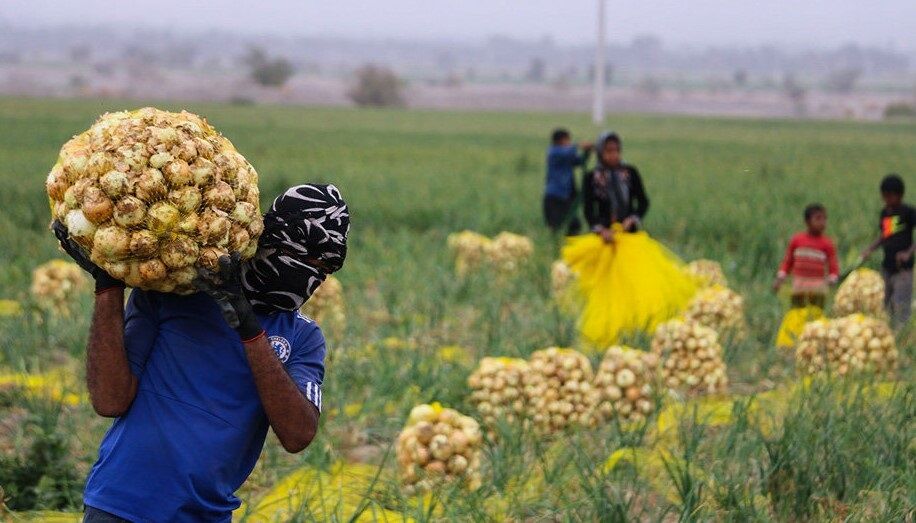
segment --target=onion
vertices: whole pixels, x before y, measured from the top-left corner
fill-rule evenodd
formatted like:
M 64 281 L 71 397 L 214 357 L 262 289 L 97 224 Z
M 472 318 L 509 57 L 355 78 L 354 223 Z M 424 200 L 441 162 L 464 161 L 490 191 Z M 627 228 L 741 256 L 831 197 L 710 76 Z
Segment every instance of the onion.
M 46 188 L 51 199 L 54 200 L 63 200 L 66 192 L 70 185 L 60 164 L 56 164 L 51 170 L 46 180 Z
M 82 209 L 85 216 L 94 223 L 100 224 L 110 219 L 113 212 L 113 205 L 110 199 L 97 187 L 92 186 L 87 188 L 84 192 L 82 202 Z
M 84 247 L 91 246 L 97 228 L 84 214 L 82 210 L 77 209 L 69 211 L 63 221 L 71 237 Z
M 167 164 L 162 172 L 170 185 L 174 187 L 190 184 L 192 180 L 192 175 L 188 164 L 185 160 L 177 159 Z
M 112 198 L 119 198 L 125 195 L 129 190 L 129 180 L 127 175 L 117 170 L 112 170 L 104 174 L 100 179 L 100 186 L 107 195 Z
M 205 196 L 205 202 L 209 205 L 225 211 L 230 211 L 234 208 L 235 202 L 235 197 L 231 188 L 226 182 L 220 181 L 213 185 L 213 187 L 206 191 Z
M 93 239 L 93 251 L 105 259 L 115 261 L 123 259 L 130 254 L 130 237 L 127 231 L 120 227 L 108 225 L 98 228 L 95 233 Z
M 161 257 L 166 266 L 173 269 L 189 266 L 195 262 L 199 254 L 197 244 L 187 236 L 180 235 L 176 235 L 173 239 L 163 245 Z
M 182 217 L 178 224 L 177 229 L 181 232 L 187 234 L 193 234 L 197 232 L 199 228 L 199 218 L 197 214 L 192 212 Z
M 163 174 L 158 169 L 150 168 L 145 170 L 138 180 L 135 187 L 135 192 L 136 196 L 147 203 L 151 203 L 159 200 L 165 197 L 167 190 Z
M 167 272 L 165 264 L 161 260 L 154 258 L 140 263 L 139 270 L 141 279 L 147 281 L 156 281 L 165 278 Z
M 249 224 L 252 220 L 258 216 L 257 210 L 254 205 L 247 202 L 241 201 L 242 202 L 237 202 L 230 216 L 235 221 L 243 225 Z
M 113 215 L 114 222 L 122 227 L 132 227 L 140 225 L 143 222 L 147 212 L 146 204 L 141 200 L 133 196 L 126 196 L 116 203 Z
M 210 184 L 214 176 L 215 171 L 215 167 L 213 163 L 205 158 L 198 158 L 191 168 L 192 177 L 195 185 L 200 186 L 205 186 Z
M 173 160 L 172 155 L 166 152 L 160 152 L 150 157 L 149 162 L 152 167 L 156 169 L 160 169 L 167 164 Z
M 198 188 L 193 186 L 187 186 L 170 191 L 168 195 L 168 200 L 177 207 L 182 214 L 187 214 L 199 208 L 202 200 L 201 194 Z
M 153 233 L 148 230 L 140 230 L 132 232 L 130 240 L 130 251 L 134 256 L 143 257 L 147 257 L 152 255 L 157 252 L 159 245 L 159 240 Z

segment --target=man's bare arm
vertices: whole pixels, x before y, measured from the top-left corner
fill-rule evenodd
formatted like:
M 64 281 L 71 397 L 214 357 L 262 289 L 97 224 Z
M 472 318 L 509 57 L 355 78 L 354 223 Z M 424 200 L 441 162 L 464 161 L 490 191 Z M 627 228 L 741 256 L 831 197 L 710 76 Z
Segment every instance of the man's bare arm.
M 265 335 L 261 335 L 252 340 L 244 342 L 245 351 L 255 382 L 258 393 L 270 424 L 285 450 L 294 454 L 303 450 L 311 443 L 316 433 L 319 415 L 318 410 L 302 393 L 287 372 L 270 345 Z
M 101 416 L 116 417 L 127 411 L 136 395 L 138 383 L 136 377 L 131 373 L 124 344 L 124 289 L 115 287 L 100 293 L 96 297 L 87 351 L 86 375 L 87 385 L 94 410 Z

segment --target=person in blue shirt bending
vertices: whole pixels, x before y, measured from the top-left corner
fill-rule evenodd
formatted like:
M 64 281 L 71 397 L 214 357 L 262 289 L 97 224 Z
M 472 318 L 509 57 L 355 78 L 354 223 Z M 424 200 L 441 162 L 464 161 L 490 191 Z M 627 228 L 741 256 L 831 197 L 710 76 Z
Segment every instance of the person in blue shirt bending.
M 100 445 L 99 457 L 89 473 L 84 494 L 84 521 L 91 522 L 151 521 L 231 521 L 232 511 L 241 504 L 234 494 L 250 474 L 263 447 L 269 425 L 286 451 L 302 452 L 315 436 L 322 403 L 321 388 L 324 372 L 325 341 L 317 325 L 297 311 L 327 275 L 341 269 L 346 255 L 349 216 L 347 206 L 334 185 L 299 185 L 277 197 L 264 217 L 264 227 L 255 257 L 242 263 L 237 252 L 220 258 L 218 272 L 202 270 L 196 283 L 201 292 L 186 296 L 133 289 L 124 308 L 124 283 L 111 277 L 87 258 L 58 221 L 52 224 L 63 249 L 96 279 L 96 296 L 87 350 L 87 381 L 91 402 L 97 414 L 115 419 Z
M 558 232 L 565 224 L 567 234 L 572 235 L 577 233 L 580 228 L 580 223 L 575 208 L 575 204 L 577 195 L 574 172 L 575 167 L 584 165 L 592 148 L 592 144 L 584 142 L 578 147 L 571 143 L 571 137 L 569 131 L 559 127 L 552 132 L 551 143 L 546 155 L 546 179 L 543 208 L 546 223 L 553 232 Z

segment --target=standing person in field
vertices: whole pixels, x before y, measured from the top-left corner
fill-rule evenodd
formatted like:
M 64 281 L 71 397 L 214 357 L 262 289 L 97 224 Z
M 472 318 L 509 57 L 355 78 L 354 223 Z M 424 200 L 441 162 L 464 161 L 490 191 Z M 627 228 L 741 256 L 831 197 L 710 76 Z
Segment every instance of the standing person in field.
M 807 206 L 803 212 L 806 230 L 795 234 L 791 239 L 773 285 L 774 292 L 778 291 L 790 273 L 792 282 L 791 308 L 784 318 L 777 337 L 777 346 L 784 348 L 792 348 L 805 323 L 821 317 L 830 285 L 836 284 L 839 277 L 839 267 L 834 243 L 825 233 L 827 222 L 827 212 L 823 205 L 815 203 Z
M 579 329 L 583 339 L 598 349 L 618 343 L 621 336 L 641 332 L 652 333 L 659 324 L 679 314 L 686 306 L 697 290 L 695 281 L 682 270 L 682 262 L 659 242 L 655 240 L 641 227 L 649 202 L 639 171 L 633 166 L 623 162 L 621 156 L 621 139 L 617 134 L 608 132 L 601 135 L 596 143 L 598 166 L 583 177 L 584 214 L 593 233 L 568 238 L 561 252 L 561 258 L 579 278 L 577 288 L 584 302 L 579 321 Z
M 861 262 L 867 259 L 879 246 L 883 247 L 884 256 L 881 268 L 885 283 L 885 306 L 891 316 L 895 328 L 902 328 L 909 322 L 912 301 L 914 256 L 913 230 L 916 223 L 916 209 L 902 201 L 906 187 L 901 177 L 896 174 L 890 174 L 883 179 L 880 185 L 880 192 L 885 205 L 880 213 L 879 236 L 872 244 L 867 247 L 860 257 Z
M 232 511 L 241 505 L 234 494 L 251 472 L 262 449 L 269 425 L 286 451 L 294 453 L 304 450 L 315 436 L 322 403 L 321 386 L 324 373 L 325 342 L 319 327 L 297 311 L 327 275 L 341 269 L 346 254 L 349 219 L 348 208 L 334 185 L 303 185 L 290 188 L 275 200 L 264 218 L 265 228 L 253 259 L 240 263 L 238 254 L 220 257 L 218 273 L 202 270 L 197 285 L 204 292 L 183 296 L 133 289 L 124 308 L 124 285 L 90 261 L 59 222 L 52 224 L 63 249 L 95 278 L 96 296 L 87 351 L 87 384 L 93 408 L 100 415 L 116 419 L 100 445 L 99 458 L 89 473 L 84 493 L 85 522 L 156 521 L 231 521 Z
M 585 164 L 592 148 L 592 144 L 584 142 L 577 146 L 571 143 L 571 136 L 568 130 L 559 128 L 553 131 L 546 158 L 546 180 L 543 206 L 545 219 L 548 226 L 553 232 L 557 232 L 565 225 L 567 235 L 576 234 L 581 227 L 579 220 L 576 214 L 575 204 L 577 196 L 574 173 L 574 168 Z
M 613 240 L 613 224 L 619 224 L 624 231 L 631 232 L 641 229 L 641 222 L 649 207 L 649 201 L 638 169 L 634 166 L 624 163 L 622 159 L 622 143 L 620 138 L 615 132 L 608 132 L 601 135 L 596 143 L 596 148 L 598 161 L 595 170 L 585 174 L 582 182 L 584 214 L 591 231 L 596 233 L 609 243 Z

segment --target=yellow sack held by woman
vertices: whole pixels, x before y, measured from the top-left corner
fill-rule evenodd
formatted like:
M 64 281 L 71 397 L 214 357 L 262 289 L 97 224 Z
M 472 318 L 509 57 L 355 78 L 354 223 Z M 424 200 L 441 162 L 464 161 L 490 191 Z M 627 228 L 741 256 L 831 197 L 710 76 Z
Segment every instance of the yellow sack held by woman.
M 628 234 L 617 227 L 613 243 L 605 243 L 599 235 L 591 234 L 569 238 L 561 253 L 563 260 L 578 277 L 578 287 L 586 303 L 580 319 L 580 332 L 587 341 L 600 347 L 612 346 L 621 334 L 641 330 L 652 332 L 658 324 L 670 319 L 682 311 L 697 290 L 697 283 L 682 270 L 682 261 L 643 231 Z
M 824 316 L 822 308 L 816 305 L 808 305 L 803 307 L 794 307 L 789 309 L 784 316 L 778 331 L 776 343 L 777 347 L 786 350 L 793 348 L 799 336 L 807 323 L 821 318 Z

